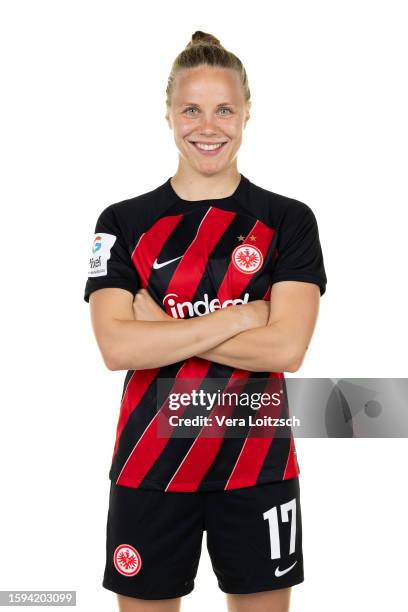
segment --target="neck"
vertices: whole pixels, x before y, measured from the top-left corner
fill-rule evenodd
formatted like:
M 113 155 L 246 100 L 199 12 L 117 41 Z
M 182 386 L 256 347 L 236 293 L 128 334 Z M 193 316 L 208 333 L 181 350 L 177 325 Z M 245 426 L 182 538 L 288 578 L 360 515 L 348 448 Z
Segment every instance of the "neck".
M 191 201 L 198 200 L 221 198 L 229 197 L 236 190 L 241 178 L 239 171 L 236 167 L 228 168 L 215 174 L 207 175 L 201 173 L 191 168 L 183 168 L 179 166 L 176 173 L 171 179 L 171 185 L 180 198 Z

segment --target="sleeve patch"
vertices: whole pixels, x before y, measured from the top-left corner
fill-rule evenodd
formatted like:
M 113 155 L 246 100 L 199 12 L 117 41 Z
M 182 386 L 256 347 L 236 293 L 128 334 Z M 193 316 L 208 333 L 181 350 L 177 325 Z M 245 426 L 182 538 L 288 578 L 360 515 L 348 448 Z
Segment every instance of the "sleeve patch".
M 108 272 L 107 267 L 107 263 L 110 257 L 110 252 L 116 240 L 116 235 L 105 233 L 95 233 L 91 248 L 91 252 L 89 262 L 88 277 L 92 278 L 102 276 L 106 276 Z

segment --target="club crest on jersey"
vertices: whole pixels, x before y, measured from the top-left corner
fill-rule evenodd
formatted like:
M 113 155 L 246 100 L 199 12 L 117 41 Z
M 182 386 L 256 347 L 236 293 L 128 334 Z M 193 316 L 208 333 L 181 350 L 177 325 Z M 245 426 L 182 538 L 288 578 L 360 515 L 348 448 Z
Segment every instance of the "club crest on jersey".
M 110 257 L 110 252 L 116 240 L 116 236 L 111 234 L 103 233 L 95 233 L 91 249 L 91 255 L 89 261 L 88 277 L 95 277 L 107 275 L 107 263 Z
M 247 274 L 252 274 L 258 271 L 261 267 L 263 263 L 263 256 L 260 250 L 255 246 L 247 244 L 243 244 L 236 247 L 233 252 L 231 258 L 233 264 L 237 270 Z
M 116 570 L 123 575 L 130 577 L 136 575 L 140 571 L 142 564 L 139 552 L 132 546 L 128 544 L 120 544 L 115 550 L 113 554 L 113 560 Z

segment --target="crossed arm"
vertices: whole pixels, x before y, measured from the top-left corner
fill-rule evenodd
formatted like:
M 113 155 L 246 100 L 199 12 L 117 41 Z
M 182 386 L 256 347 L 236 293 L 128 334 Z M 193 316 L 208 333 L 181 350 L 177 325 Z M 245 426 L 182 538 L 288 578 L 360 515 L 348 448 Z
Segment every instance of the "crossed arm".
M 130 292 L 120 289 L 103 289 L 95 291 L 90 298 L 92 321 L 97 341 L 107 366 L 111 370 L 154 368 L 177 362 L 192 356 L 196 356 L 233 367 L 250 371 L 281 372 L 285 371 L 294 372 L 300 367 L 313 334 L 318 314 L 320 295 L 319 286 L 313 283 L 294 281 L 281 281 L 273 285 L 270 301 L 257 300 L 244 304 L 221 309 L 207 315 L 190 319 L 174 319 L 165 313 L 143 288 L 134 297 Z M 132 317 L 128 312 L 131 297 Z
M 313 332 L 317 317 L 320 295 L 318 286 L 310 283 L 289 281 L 283 281 L 274 285 L 270 301 L 257 300 L 253 303 L 257 311 L 250 328 L 236 334 L 196 356 L 230 366 L 251 371 L 295 371 L 300 367 Z M 154 301 L 147 292 L 137 294 L 133 306 L 135 318 L 150 318 L 154 320 L 180 321 L 166 314 Z
M 275 372 L 288 371 L 293 372 L 299 369 L 302 363 L 316 324 L 320 299 L 320 291 L 318 286 L 314 284 L 294 281 L 282 281 L 274 285 L 269 304 L 268 315 L 264 325 L 247 330 L 234 336 L 199 356 L 204 358 L 234 367 L 251 371 Z

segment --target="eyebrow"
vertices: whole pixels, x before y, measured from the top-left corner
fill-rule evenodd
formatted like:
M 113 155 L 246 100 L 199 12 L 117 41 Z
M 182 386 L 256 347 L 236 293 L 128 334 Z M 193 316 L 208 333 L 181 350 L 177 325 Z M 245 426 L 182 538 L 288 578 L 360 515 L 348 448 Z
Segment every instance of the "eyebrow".
M 199 104 L 194 102 L 184 102 L 180 105 L 185 106 L 183 105 L 194 106 L 199 106 Z M 230 102 L 224 102 L 217 105 L 218 106 L 233 106 L 235 105 Z

